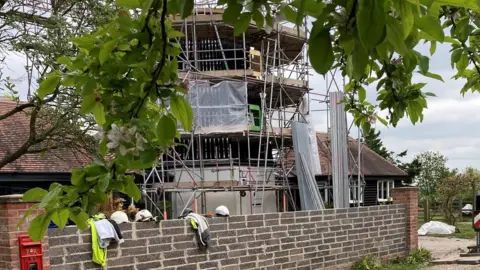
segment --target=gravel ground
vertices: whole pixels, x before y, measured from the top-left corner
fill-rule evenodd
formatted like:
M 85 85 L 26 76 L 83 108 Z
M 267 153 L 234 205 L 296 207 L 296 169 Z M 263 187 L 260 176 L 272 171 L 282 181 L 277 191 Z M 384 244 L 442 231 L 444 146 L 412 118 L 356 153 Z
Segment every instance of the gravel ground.
M 468 252 L 467 246 L 475 245 L 475 240 L 460 239 L 454 238 L 435 237 L 421 236 L 419 239 L 419 246 L 427 249 L 432 252 L 433 259 L 441 259 L 458 258 L 460 253 Z
M 453 259 L 459 258 L 459 254 L 467 251 L 467 246 L 475 245 L 475 240 L 471 240 L 451 238 L 433 237 L 427 237 L 423 236 L 419 238 L 419 246 L 427 249 L 432 252 L 433 259 L 440 259 L 444 260 Z M 480 265 L 457 265 L 459 264 L 451 265 L 436 265 L 426 268 L 429 270 L 461 270 L 480 269 Z

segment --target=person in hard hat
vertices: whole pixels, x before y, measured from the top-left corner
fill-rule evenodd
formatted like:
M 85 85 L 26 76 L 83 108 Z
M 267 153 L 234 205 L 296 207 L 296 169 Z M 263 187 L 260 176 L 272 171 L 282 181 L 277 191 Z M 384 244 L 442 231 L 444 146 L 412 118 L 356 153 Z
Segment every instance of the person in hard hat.
M 228 217 L 229 215 L 229 211 L 227 207 L 223 205 L 219 206 L 215 209 L 215 216 L 218 217 Z

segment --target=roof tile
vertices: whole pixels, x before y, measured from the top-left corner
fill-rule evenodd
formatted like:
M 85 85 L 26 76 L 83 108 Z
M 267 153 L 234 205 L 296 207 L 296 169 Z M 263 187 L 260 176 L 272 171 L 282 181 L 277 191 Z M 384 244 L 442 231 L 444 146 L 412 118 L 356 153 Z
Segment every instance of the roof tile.
M 60 148 L 42 153 L 34 154 L 27 154 L 23 155 L 15 161 L 0 169 L 0 173 L 22 172 L 27 173 L 46 173 L 71 172 L 72 169 L 82 167 L 90 162 L 91 158 L 83 153 L 78 152 L 74 150 L 66 148 Z M 29 128 L 30 120 L 27 112 L 20 112 L 0 121 L 0 159 L 19 148 L 29 136 Z M 0 98 L 0 116 L 18 106 L 16 102 Z

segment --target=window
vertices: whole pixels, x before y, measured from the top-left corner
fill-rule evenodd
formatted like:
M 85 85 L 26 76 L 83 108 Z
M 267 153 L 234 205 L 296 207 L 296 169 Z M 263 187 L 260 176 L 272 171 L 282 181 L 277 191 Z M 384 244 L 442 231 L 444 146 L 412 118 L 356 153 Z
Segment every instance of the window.
M 359 203 L 357 202 L 358 190 L 358 185 L 352 185 L 351 187 L 350 185 L 349 203 L 352 204 Z M 364 185 L 360 185 L 361 188 L 360 193 L 361 191 L 360 198 L 360 203 L 363 203 L 364 191 Z
M 377 182 L 377 200 L 380 202 L 385 202 L 389 201 L 389 198 L 391 198 L 392 189 L 394 188 L 394 181 L 392 180 L 382 180 Z

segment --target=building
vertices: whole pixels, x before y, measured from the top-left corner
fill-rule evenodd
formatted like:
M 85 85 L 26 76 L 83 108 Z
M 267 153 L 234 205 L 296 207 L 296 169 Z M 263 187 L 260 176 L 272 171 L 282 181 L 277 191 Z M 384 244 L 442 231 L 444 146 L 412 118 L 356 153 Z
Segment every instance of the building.
M 70 149 L 64 148 L 60 148 L 52 150 L 41 152 L 24 154 L 14 161 L 0 169 L 0 195 L 13 194 L 20 194 L 31 188 L 36 187 L 48 188 L 51 183 L 56 182 L 67 184 L 70 183 L 71 169 L 82 167 L 92 161 L 86 154 Z M 29 137 L 30 131 L 30 121 L 29 110 L 27 109 L 0 121 L 0 160 L 20 149 Z M 7 99 L 0 99 L 0 116 L 17 107 L 17 103 Z M 30 151 L 39 149 L 30 149 Z
M 173 205 L 170 215 L 178 216 L 185 207 L 194 208 L 203 213 L 211 212 L 220 204 L 226 205 L 232 214 L 244 214 L 281 211 L 289 193 L 287 174 L 290 168 L 276 165 L 285 163 L 284 154 L 293 150 L 291 124 L 303 119 L 305 111 L 300 109 L 308 100 L 308 83 L 309 69 L 306 59 L 306 28 L 297 29 L 278 22 L 271 30 L 259 29 L 252 20 L 245 34 L 235 36 L 234 25 L 223 22 L 223 8 L 217 6 L 216 1 L 196 1 L 193 14 L 184 20 L 179 17 L 173 18 L 175 28 L 184 33 L 185 37 L 176 39 L 181 46 L 181 54 L 178 58 L 180 76 L 189 83 L 188 96 L 194 111 L 194 126 L 192 132 L 182 132 L 180 144 L 162 157 L 162 165 L 146 173 L 143 188 L 151 204 L 148 208 L 155 208 L 161 215 L 167 203 Z
M 391 193 L 393 188 L 403 186 L 402 182 L 407 180 L 407 174 L 392 163 L 382 157 L 362 143 L 359 148 L 359 141 L 348 136 L 348 175 L 350 186 L 349 202 L 351 206 L 357 206 L 358 180 L 360 175 L 361 188 L 360 193 L 360 205 L 365 206 L 369 206 L 389 203 L 391 199 Z M 318 156 L 320 163 L 321 170 L 320 174 L 315 176 L 323 198 L 325 203 L 330 206 L 333 204 L 332 179 L 332 165 L 331 138 L 327 132 L 317 132 Z M 296 171 L 294 169 L 289 176 L 293 184 L 297 181 Z M 289 154 L 288 160 L 293 163 L 293 154 Z M 360 166 L 358 166 L 357 157 L 360 156 Z M 295 198 L 299 208 L 299 199 Z M 296 196 L 299 196 L 297 192 Z

